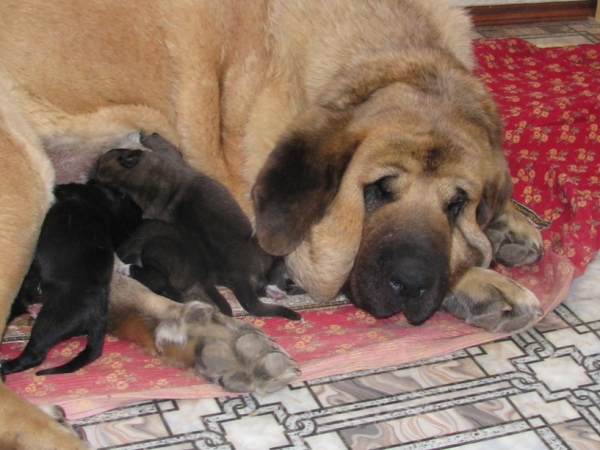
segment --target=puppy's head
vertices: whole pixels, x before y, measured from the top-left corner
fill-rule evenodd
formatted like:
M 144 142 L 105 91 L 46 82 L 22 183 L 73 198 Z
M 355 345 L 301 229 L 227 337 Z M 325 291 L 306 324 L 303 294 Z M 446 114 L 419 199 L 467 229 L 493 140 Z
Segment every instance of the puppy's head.
M 98 159 L 93 179 L 108 185 L 114 186 L 120 190 L 129 194 L 142 208 L 147 213 L 153 207 L 160 208 L 163 201 L 173 187 L 173 180 L 176 176 L 177 171 L 172 171 L 169 162 L 157 152 L 135 149 L 113 149 L 103 155 Z
M 253 191 L 257 235 L 262 246 L 270 253 L 284 255 L 293 278 L 315 299 L 326 300 L 335 296 L 342 287 L 354 303 L 377 317 L 385 317 L 402 310 L 411 324 L 422 323 L 437 310 L 449 289 L 470 267 L 490 264 L 491 246 L 482 230 L 509 198 L 512 186 L 501 149 L 500 123 L 495 107 L 484 88 L 467 70 L 440 52 L 401 61 L 370 61 L 346 71 L 324 92 L 321 102 L 298 118 L 271 154 L 259 175 Z

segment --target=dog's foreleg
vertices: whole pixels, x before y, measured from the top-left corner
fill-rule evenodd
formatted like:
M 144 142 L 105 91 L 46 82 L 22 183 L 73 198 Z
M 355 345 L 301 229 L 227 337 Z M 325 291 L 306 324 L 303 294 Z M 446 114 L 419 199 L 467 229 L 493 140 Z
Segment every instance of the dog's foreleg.
M 231 391 L 241 391 L 272 392 L 282 388 L 300 375 L 297 363 L 292 360 L 283 349 L 260 330 L 248 323 L 225 316 L 204 302 L 191 301 L 181 304 L 157 295 L 133 279 L 115 273 L 112 283 L 109 307 L 109 332 L 126 339 L 133 341 L 152 354 L 160 353 L 166 359 L 176 364 L 196 370 L 199 374 Z
M 452 289 L 443 302 L 443 308 L 454 316 L 464 320 L 468 323 L 492 332 L 512 333 L 524 330 L 540 319 L 543 314 L 539 301 L 533 293 L 513 280 L 501 274 L 489 269 L 475 267 L 470 269 Z

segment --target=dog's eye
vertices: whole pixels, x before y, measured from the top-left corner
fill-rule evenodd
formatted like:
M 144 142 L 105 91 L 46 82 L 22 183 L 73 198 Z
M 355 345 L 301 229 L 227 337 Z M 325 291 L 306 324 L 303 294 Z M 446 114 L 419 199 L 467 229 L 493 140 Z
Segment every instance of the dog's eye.
M 365 208 L 367 213 L 371 213 L 379 206 L 383 203 L 390 202 L 393 198 L 393 194 L 392 183 L 395 177 L 388 176 L 381 178 L 374 182 L 369 184 L 364 187 L 364 194 Z
M 454 197 L 446 204 L 445 211 L 447 216 L 451 223 L 455 221 L 461 213 L 465 206 L 469 200 L 467 193 L 462 189 L 459 188 L 456 193 Z

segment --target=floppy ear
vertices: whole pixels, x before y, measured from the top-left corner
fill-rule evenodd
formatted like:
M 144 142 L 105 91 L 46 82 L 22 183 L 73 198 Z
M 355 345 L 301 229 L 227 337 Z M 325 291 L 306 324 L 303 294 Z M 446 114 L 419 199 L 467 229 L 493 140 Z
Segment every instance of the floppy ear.
M 337 193 L 345 170 L 359 143 L 359 139 L 344 131 L 348 120 L 348 114 L 330 113 L 317 106 L 303 115 L 305 120 L 300 119 L 301 126 L 297 126 L 280 141 L 270 155 L 260 172 L 252 191 L 256 220 L 255 224 L 257 237 L 261 246 L 268 252 L 274 255 L 287 255 L 300 245 L 311 226 L 323 218 L 328 207 Z

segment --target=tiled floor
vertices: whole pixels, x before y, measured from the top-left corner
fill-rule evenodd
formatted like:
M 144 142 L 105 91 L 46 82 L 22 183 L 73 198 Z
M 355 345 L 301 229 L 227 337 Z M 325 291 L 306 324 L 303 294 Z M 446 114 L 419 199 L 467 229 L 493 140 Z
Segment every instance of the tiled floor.
M 246 395 L 198 400 L 157 400 L 122 408 L 79 421 L 93 446 L 106 449 L 267 449 L 360 450 L 390 448 L 423 449 L 459 448 L 464 449 L 600 449 L 600 258 L 589 267 L 585 276 L 575 281 L 569 299 L 541 323 L 529 331 L 501 341 L 467 349 L 434 360 L 294 384 L 287 389 L 269 396 Z M 600 25 L 588 22 L 478 29 L 482 37 L 520 36 L 540 46 L 550 46 L 600 42 Z

